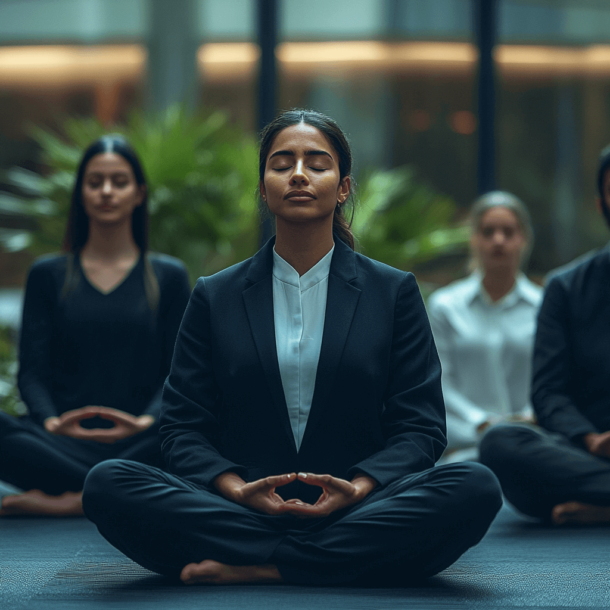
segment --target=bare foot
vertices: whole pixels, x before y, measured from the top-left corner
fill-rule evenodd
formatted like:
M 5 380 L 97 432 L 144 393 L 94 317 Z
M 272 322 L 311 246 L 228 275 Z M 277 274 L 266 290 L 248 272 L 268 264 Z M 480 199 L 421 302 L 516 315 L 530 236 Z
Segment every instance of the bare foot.
M 593 524 L 610 523 L 610 506 L 599 506 L 587 504 L 579 502 L 568 502 L 554 506 L 552 513 L 552 521 L 559 525 L 567 523 Z
M 278 582 L 282 580 L 280 573 L 274 565 L 236 566 L 224 564 L 211 560 L 205 560 L 199 563 L 191 563 L 184 567 L 179 578 L 187 585 L 198 584 L 231 584 L 261 582 Z
M 5 516 L 20 515 L 43 516 L 56 516 L 60 517 L 77 516 L 84 516 L 82 505 L 82 492 L 66 492 L 58 496 L 51 496 L 39 490 L 31 490 L 20 494 L 3 496 L 0 507 L 0 517 Z

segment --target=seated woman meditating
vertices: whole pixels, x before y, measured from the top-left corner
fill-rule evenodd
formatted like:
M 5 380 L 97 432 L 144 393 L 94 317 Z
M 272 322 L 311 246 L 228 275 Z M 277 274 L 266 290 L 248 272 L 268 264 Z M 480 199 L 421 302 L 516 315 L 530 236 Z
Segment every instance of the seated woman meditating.
M 20 514 L 82 515 L 81 495 L 85 478 L 92 466 L 114 456 L 154 464 L 159 462 L 158 420 L 162 387 L 170 367 L 175 339 L 191 291 L 185 268 L 178 259 L 148 253 L 147 189 L 144 174 L 135 152 L 121 136 L 110 135 L 93 142 L 83 155 L 77 174 L 64 244 L 66 254 L 40 258 L 31 268 L 27 282 L 20 339 L 18 385 L 30 416 L 19 419 L 0 413 L 0 479 L 27 491 L 2 497 L 0 516 Z
M 428 302 L 428 314 L 443 370 L 442 384 L 447 414 L 447 446 L 442 462 L 478 458 L 478 440 L 489 426 L 508 421 L 529 421 L 532 416 L 529 394 L 531 360 L 537 313 L 542 297 L 542 289 L 527 279 L 520 269 L 532 248 L 533 232 L 527 209 L 518 198 L 508 192 L 492 191 L 482 196 L 474 202 L 471 212 L 471 247 L 473 272 L 469 277 L 455 282 L 433 293 Z
M 501 505 L 500 489 L 491 471 L 473 462 L 433 468 L 445 445 L 445 427 L 439 363 L 422 300 L 412 274 L 399 271 L 355 253 L 344 211 L 350 195 L 351 154 L 345 136 L 333 120 L 314 111 L 292 110 L 279 115 L 262 133 L 259 168 L 261 197 L 275 217 L 277 234 L 254 257 L 208 278 L 199 278 L 183 319 L 169 376 L 164 389 L 160 434 L 167 471 L 125 460 L 111 460 L 97 466 L 88 474 L 83 499 L 85 513 L 113 545 L 144 567 L 191 584 L 267 581 L 320 584 L 389 580 L 401 582 L 439 572 L 480 541 Z

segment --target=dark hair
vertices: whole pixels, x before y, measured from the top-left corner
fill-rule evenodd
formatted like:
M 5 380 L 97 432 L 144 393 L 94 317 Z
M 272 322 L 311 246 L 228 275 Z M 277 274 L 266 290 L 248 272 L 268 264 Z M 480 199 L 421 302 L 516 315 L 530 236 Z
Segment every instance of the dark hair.
M 147 297 L 151 309 L 156 309 L 159 297 L 159 288 L 157 279 L 148 257 L 148 190 L 144 171 L 136 152 L 128 141 L 121 134 L 108 134 L 97 139 L 85 150 L 78 167 L 75 183 L 73 188 L 67 226 L 63 242 L 63 250 L 68 253 L 66 276 L 62 296 L 66 296 L 80 280 L 74 264 L 74 258 L 86 244 L 89 236 L 89 219 L 86 214 L 82 199 L 84 175 L 89 161 L 98 154 L 111 153 L 118 154 L 126 160 L 132 169 L 137 185 L 145 188 L 141 204 L 135 208 L 132 214 L 132 232 L 134 240 L 144 258 L 144 280 Z
M 347 138 L 336 122 L 331 118 L 317 111 L 302 109 L 292 109 L 282 113 L 267 125 L 262 131 L 260 135 L 259 164 L 259 181 L 263 183 L 267 158 L 275 138 L 282 130 L 288 127 L 302 123 L 310 125 L 316 128 L 327 138 L 338 155 L 340 179 L 350 176 L 352 167 L 352 154 Z M 344 203 L 336 205 L 333 220 L 333 230 L 341 240 L 354 249 L 354 237 L 351 229 L 354 207 L 349 196 Z M 345 215 L 344 208 L 350 204 L 352 210 L 349 223 Z
M 610 229 L 610 214 L 609 203 L 606 201 L 604 193 L 604 176 L 607 170 L 610 169 L 610 144 L 601 150 L 598 162 L 597 177 L 597 186 L 599 195 L 601 202 L 601 209 L 607 225 Z
M 138 186 L 146 187 L 146 178 L 141 164 L 135 151 L 126 139 L 121 134 L 110 134 L 101 137 L 94 141 L 85 151 L 80 161 L 72 194 L 67 227 L 63 242 L 63 251 L 75 253 L 79 252 L 87 241 L 89 233 L 89 220 L 85 212 L 82 199 L 82 195 L 84 176 L 89 161 L 98 154 L 111 153 L 120 155 L 130 164 Z M 148 219 L 147 190 L 146 190 L 141 204 L 135 208 L 132 217 L 132 231 L 134 240 L 143 254 L 148 250 Z

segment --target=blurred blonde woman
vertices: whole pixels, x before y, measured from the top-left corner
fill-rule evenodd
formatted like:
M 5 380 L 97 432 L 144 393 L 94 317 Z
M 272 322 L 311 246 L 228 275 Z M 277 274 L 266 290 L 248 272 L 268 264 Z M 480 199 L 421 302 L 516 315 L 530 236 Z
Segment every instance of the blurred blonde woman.
M 446 407 L 448 446 L 442 458 L 448 462 L 477 458 L 477 444 L 484 431 L 494 424 L 509 421 L 532 421 L 532 411 L 529 398 L 531 362 L 536 317 L 542 298 L 542 289 L 527 279 L 521 270 L 533 246 L 533 234 L 529 214 L 524 204 L 515 195 L 500 191 L 492 191 L 476 199 L 471 210 L 471 275 L 434 292 L 429 299 L 428 310 L 434 336 L 442 365 L 442 384 Z

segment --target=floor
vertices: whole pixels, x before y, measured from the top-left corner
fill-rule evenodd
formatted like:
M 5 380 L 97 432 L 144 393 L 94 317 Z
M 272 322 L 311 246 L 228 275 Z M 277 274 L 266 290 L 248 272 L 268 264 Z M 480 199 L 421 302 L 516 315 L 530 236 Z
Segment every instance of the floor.
M 535 524 L 520 518 L 509 508 L 504 507 L 485 539 L 445 572 L 416 587 L 389 589 L 342 588 L 338 587 L 308 588 L 283 585 L 270 586 L 186 587 L 150 573 L 128 560 L 102 539 L 93 525 L 84 519 L 0 519 L 0 609 L 5 610 L 98 610 L 175 610 L 201 608 L 207 610 L 280 610 L 343 609 L 358 610 L 441 609 L 460 608 L 492 610 L 502 608 L 610 608 L 610 528 L 557 528 Z

